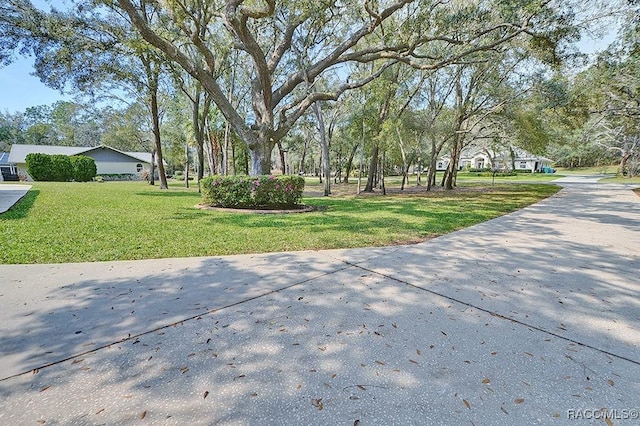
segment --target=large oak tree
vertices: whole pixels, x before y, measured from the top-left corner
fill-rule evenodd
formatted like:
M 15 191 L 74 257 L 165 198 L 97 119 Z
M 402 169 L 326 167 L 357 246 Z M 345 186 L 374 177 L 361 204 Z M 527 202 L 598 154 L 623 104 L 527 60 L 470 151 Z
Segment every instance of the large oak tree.
M 321 0 L 314 1 L 170 0 L 158 2 L 161 18 L 151 23 L 143 13 L 150 0 L 104 0 L 107 4 L 125 11 L 144 39 L 182 67 L 203 86 L 238 136 L 246 143 L 251 155 L 251 174 L 270 173 L 272 148 L 289 132 L 296 122 L 316 101 L 337 100 L 344 91 L 360 87 L 376 78 L 390 65 L 399 62 L 422 69 L 435 69 L 464 60 L 470 54 L 491 49 L 525 34 L 534 42 L 555 43 L 570 19 L 551 7 L 551 1 L 533 0 L 514 2 L 496 1 L 434 1 L 422 0 L 368 1 L 359 4 Z M 228 66 L 229 50 L 238 52 L 240 70 L 250 87 L 250 107 L 236 107 L 230 102 L 219 69 Z M 351 64 L 375 63 L 369 75 L 351 76 Z M 296 52 L 310 52 L 311 60 L 302 68 L 296 61 Z M 341 79 L 327 91 L 320 88 L 329 86 L 315 83 L 328 77 Z M 431 56 L 431 45 L 442 45 L 439 56 Z

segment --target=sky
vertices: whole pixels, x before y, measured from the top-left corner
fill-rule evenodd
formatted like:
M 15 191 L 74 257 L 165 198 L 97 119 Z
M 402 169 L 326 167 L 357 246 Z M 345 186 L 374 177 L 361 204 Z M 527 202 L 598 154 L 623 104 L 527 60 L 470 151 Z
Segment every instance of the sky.
M 27 58 L 17 57 L 15 62 L 5 67 L 0 67 L 0 113 L 7 113 L 23 112 L 28 107 L 43 105 L 50 105 L 61 100 L 72 100 L 72 96 L 63 94 L 44 85 L 37 77 L 33 76 L 33 58 Z M 613 33 L 602 39 L 592 39 L 586 38 L 579 43 L 579 49 L 587 54 L 604 49 L 613 38 Z
M 64 96 L 59 91 L 51 89 L 46 86 L 36 77 L 32 75 L 33 71 L 33 58 L 20 58 L 16 62 L 0 69 L 0 112 L 6 113 L 23 112 L 27 107 L 42 105 L 49 105 L 61 100 L 71 100 L 71 96 Z

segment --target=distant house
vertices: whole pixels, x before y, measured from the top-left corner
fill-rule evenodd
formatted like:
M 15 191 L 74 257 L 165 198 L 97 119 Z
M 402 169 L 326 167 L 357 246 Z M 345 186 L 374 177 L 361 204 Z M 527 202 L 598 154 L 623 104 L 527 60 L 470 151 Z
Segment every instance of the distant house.
M 139 175 L 144 171 L 150 171 L 151 165 L 151 154 L 143 152 L 124 152 L 108 146 L 102 145 L 94 147 L 78 147 L 34 145 L 13 144 L 7 161 L 17 170 L 18 174 L 26 176 L 28 180 L 32 180 L 27 172 L 26 161 L 26 156 L 31 153 L 42 153 L 51 155 L 58 154 L 66 155 L 70 156 L 75 155 L 83 155 L 93 158 L 96 164 L 98 175 Z
M 510 170 L 515 168 L 515 170 L 530 170 L 533 172 L 539 172 L 552 167 L 553 160 L 547 158 L 542 156 L 537 156 L 521 149 L 516 148 L 514 151 L 514 158 L 507 152 L 497 155 L 495 159 L 497 169 Z
M 498 170 L 511 170 L 515 167 L 516 170 L 529 170 L 533 172 L 541 172 L 543 169 L 551 167 L 553 160 L 544 157 L 534 155 L 522 149 L 514 149 L 514 158 L 512 158 L 511 153 L 507 151 L 498 153 L 488 150 L 481 150 L 473 147 L 462 152 L 458 167 L 459 171 L 466 168 L 480 169 L 491 168 Z M 450 157 L 443 157 L 438 160 L 436 170 L 443 171 L 447 169 L 450 161 Z

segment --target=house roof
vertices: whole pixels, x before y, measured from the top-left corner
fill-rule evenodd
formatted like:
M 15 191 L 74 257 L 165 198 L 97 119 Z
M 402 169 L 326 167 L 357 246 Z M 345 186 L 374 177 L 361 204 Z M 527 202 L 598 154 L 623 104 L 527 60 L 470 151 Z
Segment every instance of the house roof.
M 75 155 L 84 154 L 97 149 L 108 149 L 130 157 L 135 160 L 151 164 L 151 154 L 144 152 L 125 152 L 105 145 L 101 145 L 93 147 L 72 147 L 62 146 L 13 144 L 8 159 L 9 163 L 26 163 L 26 156 L 31 153 L 42 153 L 52 155 L 59 154 L 72 156 Z
M 545 157 L 532 154 L 521 148 L 514 148 L 515 161 L 525 161 L 532 160 L 552 163 L 552 160 Z M 465 160 L 475 159 L 477 157 L 484 157 L 488 155 L 485 152 L 481 151 L 476 147 L 471 146 L 462 151 L 460 159 Z M 511 161 L 511 156 L 508 151 L 496 152 L 490 150 L 491 155 L 495 155 L 495 159 L 499 161 Z M 448 161 L 450 158 L 449 154 L 440 158 Z

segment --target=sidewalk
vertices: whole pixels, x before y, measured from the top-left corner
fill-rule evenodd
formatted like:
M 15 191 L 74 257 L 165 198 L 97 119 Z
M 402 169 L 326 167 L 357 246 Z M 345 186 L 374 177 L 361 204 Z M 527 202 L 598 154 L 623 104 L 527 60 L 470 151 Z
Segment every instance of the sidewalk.
M 529 208 L 421 244 L 381 248 L 220 257 L 54 265 L 0 265 L 0 424 L 237 424 L 591 424 L 603 424 L 601 409 L 610 410 L 613 424 L 637 424 L 640 394 L 640 197 L 621 185 L 592 185 L 587 178 L 563 178 L 564 191 Z
M 9 184 L 4 184 L 0 183 L 0 214 L 1 214 L 7 211 L 25 195 L 31 189 L 31 185 Z

